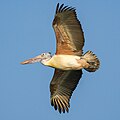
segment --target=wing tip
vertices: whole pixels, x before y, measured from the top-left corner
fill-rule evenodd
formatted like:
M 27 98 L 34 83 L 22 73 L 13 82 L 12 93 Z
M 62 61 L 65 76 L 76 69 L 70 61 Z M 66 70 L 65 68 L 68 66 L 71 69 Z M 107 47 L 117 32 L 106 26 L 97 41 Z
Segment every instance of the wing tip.
M 57 4 L 56 9 L 56 13 L 55 11 L 56 14 L 59 13 L 66 11 L 75 11 L 77 9 L 75 7 L 69 6 L 64 6 L 64 4 L 61 4 L 61 6 L 58 2 Z
M 55 98 L 51 98 L 51 104 L 54 108 L 56 111 L 57 109 L 60 114 L 62 113 L 66 113 L 67 112 L 68 114 L 69 110 L 70 107 L 69 102 L 66 104 L 66 101 L 57 97 Z

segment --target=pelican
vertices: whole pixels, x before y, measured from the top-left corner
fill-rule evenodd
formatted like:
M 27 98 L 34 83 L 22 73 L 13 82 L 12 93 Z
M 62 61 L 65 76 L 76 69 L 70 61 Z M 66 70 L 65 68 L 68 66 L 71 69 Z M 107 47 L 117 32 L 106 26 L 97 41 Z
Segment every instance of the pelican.
M 84 34 L 79 20 L 77 19 L 76 10 L 74 7 L 64 6 L 64 4 L 60 5 L 59 6 L 59 2 L 56 7 L 56 10 L 54 19 L 52 24 L 56 37 L 56 53 L 52 56 L 50 52 L 43 53 L 33 58 L 31 58 L 20 63 L 23 64 L 31 64 L 37 62 L 39 62 L 46 66 L 50 67 L 55 68 L 54 74 L 52 79 L 50 83 L 50 90 L 51 94 L 50 98 L 51 102 L 51 105 L 54 106 L 55 110 L 57 110 L 61 113 L 69 112 L 70 104 L 70 99 L 72 95 L 72 94 L 76 87 L 79 81 L 82 76 L 82 69 L 84 69 L 89 72 L 94 72 L 99 68 L 100 62 L 96 55 L 91 51 L 87 51 L 84 55 L 83 53 L 84 39 Z

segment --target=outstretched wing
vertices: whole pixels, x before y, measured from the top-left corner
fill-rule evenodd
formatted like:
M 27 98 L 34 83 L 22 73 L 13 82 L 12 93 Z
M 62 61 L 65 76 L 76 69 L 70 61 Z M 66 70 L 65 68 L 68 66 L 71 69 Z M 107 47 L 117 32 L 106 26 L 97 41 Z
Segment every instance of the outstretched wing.
M 82 49 L 84 45 L 84 37 L 81 25 L 78 19 L 77 18 L 76 11 L 75 13 L 75 8 L 70 7 L 66 6 L 65 7 L 63 3 L 59 8 L 59 3 L 58 3 L 56 8 L 56 12 L 55 17 L 53 21 L 53 26 L 56 36 L 56 42 L 57 40 L 56 44 L 57 44 L 56 50 L 56 54 L 76 54 L 81 55 L 82 53 Z
M 54 106 L 55 110 L 59 109 L 58 110 L 61 114 L 61 112 L 65 113 L 66 110 L 68 113 L 70 105 L 69 102 L 73 92 L 77 85 L 79 81 L 79 80 L 82 76 L 82 70 L 78 70 L 74 71 L 70 70 L 71 71 L 66 71 L 55 69 L 54 75 L 52 80 L 50 84 L 51 100 L 51 105 Z

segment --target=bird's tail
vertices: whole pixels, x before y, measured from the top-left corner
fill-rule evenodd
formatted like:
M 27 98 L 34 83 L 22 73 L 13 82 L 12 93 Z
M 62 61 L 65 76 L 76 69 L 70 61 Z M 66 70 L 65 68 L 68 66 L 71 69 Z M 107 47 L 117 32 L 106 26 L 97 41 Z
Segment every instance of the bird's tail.
M 94 72 L 99 68 L 100 64 L 100 62 L 96 55 L 91 51 L 87 51 L 83 56 L 82 58 L 86 60 L 86 61 L 89 65 L 90 66 L 84 69 L 87 70 L 89 72 Z

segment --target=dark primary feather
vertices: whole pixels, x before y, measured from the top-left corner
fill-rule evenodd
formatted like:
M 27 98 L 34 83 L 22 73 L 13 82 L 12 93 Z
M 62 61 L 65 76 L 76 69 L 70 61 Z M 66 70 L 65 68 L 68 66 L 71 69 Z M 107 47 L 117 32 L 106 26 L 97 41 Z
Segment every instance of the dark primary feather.
M 66 71 L 55 69 L 54 75 L 52 80 L 50 84 L 51 100 L 51 105 L 54 106 L 55 110 L 59 109 L 57 110 L 61 113 L 62 111 L 64 114 L 66 110 L 68 113 L 70 105 L 70 103 L 69 102 L 73 92 L 75 89 L 79 81 L 79 80 L 82 76 L 82 70 L 78 70 L 74 71 L 70 70 Z
M 56 12 L 55 17 L 53 21 L 53 26 L 56 36 L 57 43 L 56 54 L 76 54 L 81 55 L 82 53 L 82 49 L 84 45 L 84 37 L 81 25 L 78 19 L 77 18 L 76 11 L 75 13 L 75 8 L 66 6 L 65 7 L 63 3 L 60 7 L 58 2 L 56 9 Z

